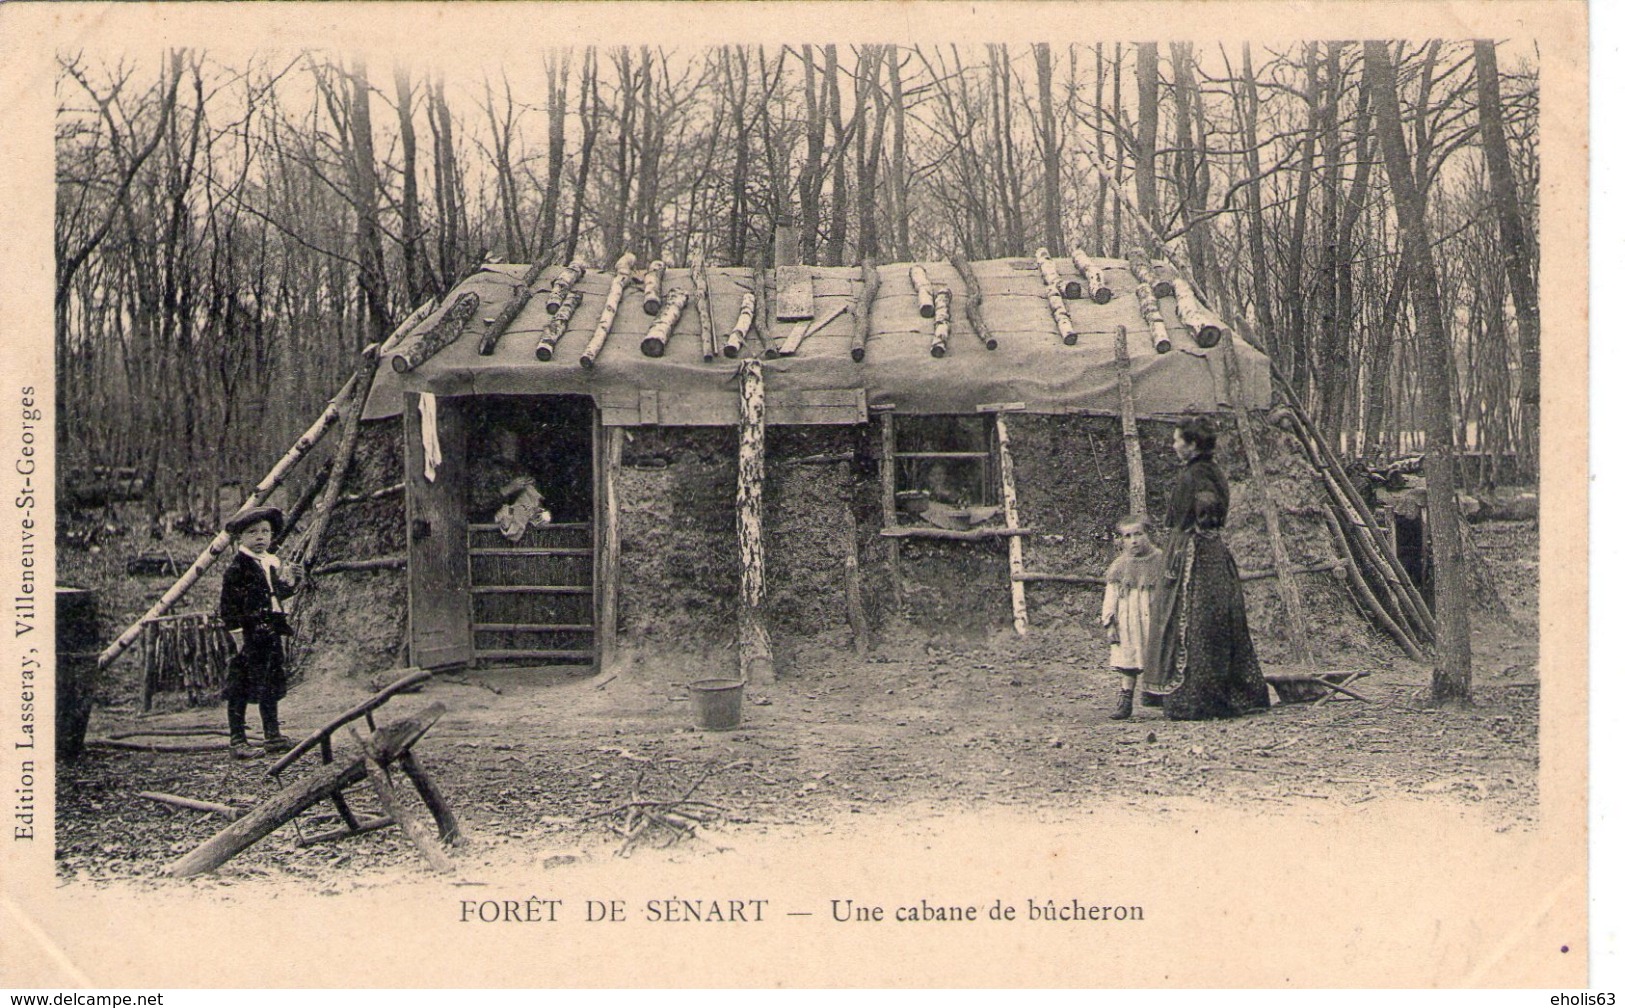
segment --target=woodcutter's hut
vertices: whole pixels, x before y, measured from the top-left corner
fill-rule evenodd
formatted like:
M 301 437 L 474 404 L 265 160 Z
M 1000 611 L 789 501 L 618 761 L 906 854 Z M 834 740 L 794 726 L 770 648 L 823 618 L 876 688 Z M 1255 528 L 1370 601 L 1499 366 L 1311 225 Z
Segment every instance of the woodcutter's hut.
M 624 257 L 616 270 L 486 265 L 385 348 L 365 406 L 359 446 L 315 569 L 321 576 L 304 621 L 314 640 L 304 662 L 338 668 L 578 665 L 588 670 L 651 655 L 691 673 L 789 675 L 803 646 L 866 647 L 893 634 L 1085 634 L 1099 606 L 1099 577 L 1112 557 L 1115 520 L 1133 510 L 1159 515 L 1177 465 L 1168 444 L 1173 420 L 1192 413 L 1216 413 L 1234 496 L 1229 537 L 1246 580 L 1255 632 L 1266 663 L 1317 663 L 1345 654 L 1392 653 L 1348 602 L 1380 624 L 1403 603 L 1366 553 L 1301 416 L 1272 416 L 1268 358 L 1227 333 L 1164 264 L 1039 253 L 1032 258 L 836 267 L 637 269 Z M 527 523 L 512 507 L 515 477 L 529 477 L 552 521 Z

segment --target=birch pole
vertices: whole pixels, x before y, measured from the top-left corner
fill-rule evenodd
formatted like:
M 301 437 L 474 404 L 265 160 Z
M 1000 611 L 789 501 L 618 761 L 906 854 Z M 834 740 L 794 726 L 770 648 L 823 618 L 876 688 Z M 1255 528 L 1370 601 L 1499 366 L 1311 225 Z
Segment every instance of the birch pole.
M 1012 531 L 1019 528 L 1014 470 L 1006 420 L 1003 411 L 995 414 L 995 428 L 997 441 L 1001 487 L 1006 528 Z M 1028 628 L 1023 576 L 1024 572 L 1023 548 L 1020 534 L 1011 534 L 1007 537 L 1008 547 L 1011 600 L 1015 633 L 1025 635 Z
M 738 626 L 739 669 L 742 680 L 759 683 L 774 682 L 771 642 L 763 623 L 760 608 L 765 588 L 762 519 L 765 470 L 765 385 L 760 361 L 753 358 L 743 362 L 740 368 L 740 415 L 738 476 L 736 498 L 737 525 L 741 570 Z
M 636 258 L 630 253 L 626 253 L 617 261 L 615 274 L 610 280 L 605 303 L 592 337 L 580 358 L 580 365 L 584 368 L 592 368 L 608 337 L 631 277 L 631 272 Z

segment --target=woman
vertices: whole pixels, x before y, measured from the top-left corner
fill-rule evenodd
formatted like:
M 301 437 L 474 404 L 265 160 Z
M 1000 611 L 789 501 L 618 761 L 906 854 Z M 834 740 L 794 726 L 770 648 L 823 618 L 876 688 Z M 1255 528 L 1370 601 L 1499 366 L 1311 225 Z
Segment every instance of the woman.
M 1231 717 L 1269 706 L 1268 691 L 1251 641 L 1237 567 L 1220 534 L 1228 514 L 1229 494 L 1226 477 L 1211 458 L 1218 437 L 1210 421 L 1197 417 L 1177 424 L 1172 447 L 1185 465 L 1167 503 L 1166 521 L 1168 532 L 1165 572 L 1153 607 L 1152 638 L 1143 684 L 1145 704 L 1163 707 L 1166 717 L 1183 720 Z

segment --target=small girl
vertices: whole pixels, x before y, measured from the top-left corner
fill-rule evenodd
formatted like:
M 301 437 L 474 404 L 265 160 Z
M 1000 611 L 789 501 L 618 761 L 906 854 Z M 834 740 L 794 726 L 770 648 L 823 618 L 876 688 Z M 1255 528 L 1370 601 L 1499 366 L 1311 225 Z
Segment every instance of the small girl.
M 1100 620 L 1110 633 L 1110 664 L 1121 676 L 1118 704 L 1109 717 L 1115 721 L 1131 717 L 1137 676 L 1145 664 L 1151 620 L 1152 597 L 1163 575 L 1164 559 L 1163 552 L 1152 544 L 1148 520 L 1140 515 L 1125 517 L 1117 525 L 1121 550 L 1105 574 L 1105 592 Z
M 277 704 L 287 691 L 282 638 L 292 632 L 281 602 L 296 591 L 303 576 L 298 564 L 283 565 L 268 550 L 285 521 L 279 508 L 264 506 L 247 510 L 228 521 L 225 529 L 233 536 L 239 550 L 222 577 L 220 617 L 238 650 L 229 663 L 225 690 L 231 755 L 238 759 L 255 759 L 267 753 L 289 752 L 292 742 L 280 732 Z M 264 752 L 247 744 L 246 711 L 250 702 L 258 703 L 265 739 Z

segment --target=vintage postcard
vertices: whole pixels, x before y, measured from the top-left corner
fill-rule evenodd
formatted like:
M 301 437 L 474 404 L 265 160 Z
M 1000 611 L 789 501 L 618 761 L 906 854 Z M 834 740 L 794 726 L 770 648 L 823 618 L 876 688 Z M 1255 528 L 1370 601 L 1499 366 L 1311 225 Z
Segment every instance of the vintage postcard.
M 1581 3 L 685 3 L 12 4 L 0 9 L 0 326 L 0 597 L 7 599 L 0 696 L 0 984 L 10 987 L 1584 987 L 1587 983 L 1587 11 Z

